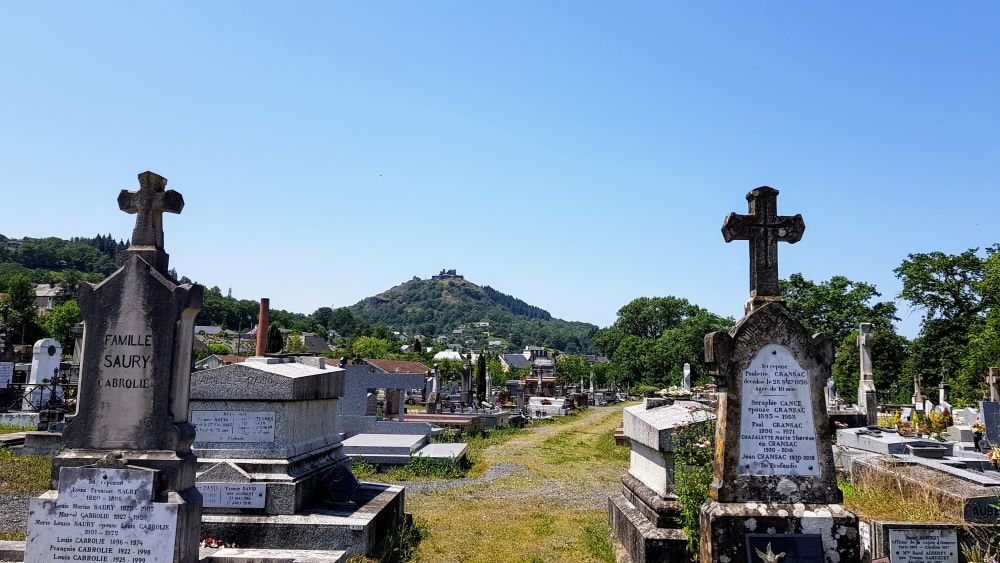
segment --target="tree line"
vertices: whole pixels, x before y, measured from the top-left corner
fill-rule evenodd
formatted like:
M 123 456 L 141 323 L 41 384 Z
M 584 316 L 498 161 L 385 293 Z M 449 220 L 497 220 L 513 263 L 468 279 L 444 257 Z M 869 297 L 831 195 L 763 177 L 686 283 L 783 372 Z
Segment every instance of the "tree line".
M 911 340 L 896 333 L 897 307 L 893 300 L 883 300 L 874 285 L 838 276 L 817 283 L 796 273 L 779 282 L 788 309 L 811 331 L 832 334 L 838 350 L 832 373 L 841 395 L 849 402 L 856 396 L 859 368 L 857 337 L 859 322 L 872 322 L 874 339 L 872 359 L 875 384 L 885 402 L 908 403 L 916 383 L 928 393 L 943 381 L 950 386 L 949 401 L 956 406 L 972 404 L 983 396 L 987 367 L 1000 364 L 1000 244 L 981 249 L 973 248 L 957 254 L 938 252 L 910 253 L 893 272 L 903 285 L 898 297 L 922 313 L 920 333 Z M 733 327 L 734 320 L 710 312 L 680 297 L 640 297 L 620 308 L 615 324 L 598 332 L 594 341 L 611 360 L 608 379 L 632 388 L 641 385 L 659 388 L 679 384 L 684 362 L 690 363 L 694 382 L 705 383 L 712 381 L 704 368 L 704 334 Z

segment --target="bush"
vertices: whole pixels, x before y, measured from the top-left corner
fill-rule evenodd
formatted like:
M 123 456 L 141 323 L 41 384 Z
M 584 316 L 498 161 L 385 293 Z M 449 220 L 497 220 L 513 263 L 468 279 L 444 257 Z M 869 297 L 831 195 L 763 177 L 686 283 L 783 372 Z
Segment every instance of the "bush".
M 228 345 L 221 343 L 212 343 L 208 345 L 210 350 L 211 354 L 218 355 L 228 355 L 232 354 L 232 350 Z

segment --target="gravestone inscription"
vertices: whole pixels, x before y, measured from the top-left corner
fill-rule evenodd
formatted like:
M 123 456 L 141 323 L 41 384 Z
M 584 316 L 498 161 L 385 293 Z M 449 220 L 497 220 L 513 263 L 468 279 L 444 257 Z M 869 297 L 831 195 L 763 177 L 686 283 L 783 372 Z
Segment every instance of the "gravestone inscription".
M 894 563 L 959 563 L 959 549 L 957 531 L 953 529 L 891 529 L 889 533 L 889 548 L 890 560 Z
M 818 476 L 820 472 L 817 456 L 816 436 L 814 432 L 813 410 L 809 377 L 785 346 L 770 344 L 760 350 L 743 373 L 742 389 L 743 403 L 740 440 L 739 473 L 758 475 L 801 475 Z
M 83 467 L 67 468 L 60 471 L 59 493 L 32 499 L 29 514 L 30 527 L 26 543 L 26 561 L 100 561 L 126 563 L 166 563 L 174 560 L 175 527 L 178 519 L 178 504 L 152 502 L 156 471 L 135 468 L 127 469 Z
M 218 411 L 194 410 L 191 414 L 191 422 L 196 427 L 199 442 L 238 443 L 264 442 L 273 443 L 275 439 L 275 411 Z
M 265 504 L 266 485 L 262 483 L 224 483 L 200 482 L 196 485 L 203 498 L 203 507 L 210 508 L 264 508 Z

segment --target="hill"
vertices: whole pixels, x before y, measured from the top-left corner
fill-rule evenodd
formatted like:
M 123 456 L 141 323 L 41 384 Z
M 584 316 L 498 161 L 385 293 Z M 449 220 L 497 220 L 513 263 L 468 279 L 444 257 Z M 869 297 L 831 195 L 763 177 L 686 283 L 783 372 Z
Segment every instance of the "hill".
M 510 348 L 519 349 L 527 345 L 539 345 L 573 353 L 592 353 L 597 351 L 592 339 L 599 327 L 588 323 L 568 321 L 554 318 L 549 312 L 487 286 L 481 286 L 459 277 L 440 278 L 434 279 L 415 278 L 372 297 L 366 298 L 349 308 L 368 324 L 383 324 L 412 336 L 418 334 L 428 337 L 447 336 L 451 342 L 457 341 L 476 347 L 485 346 L 489 340 L 502 340 Z

